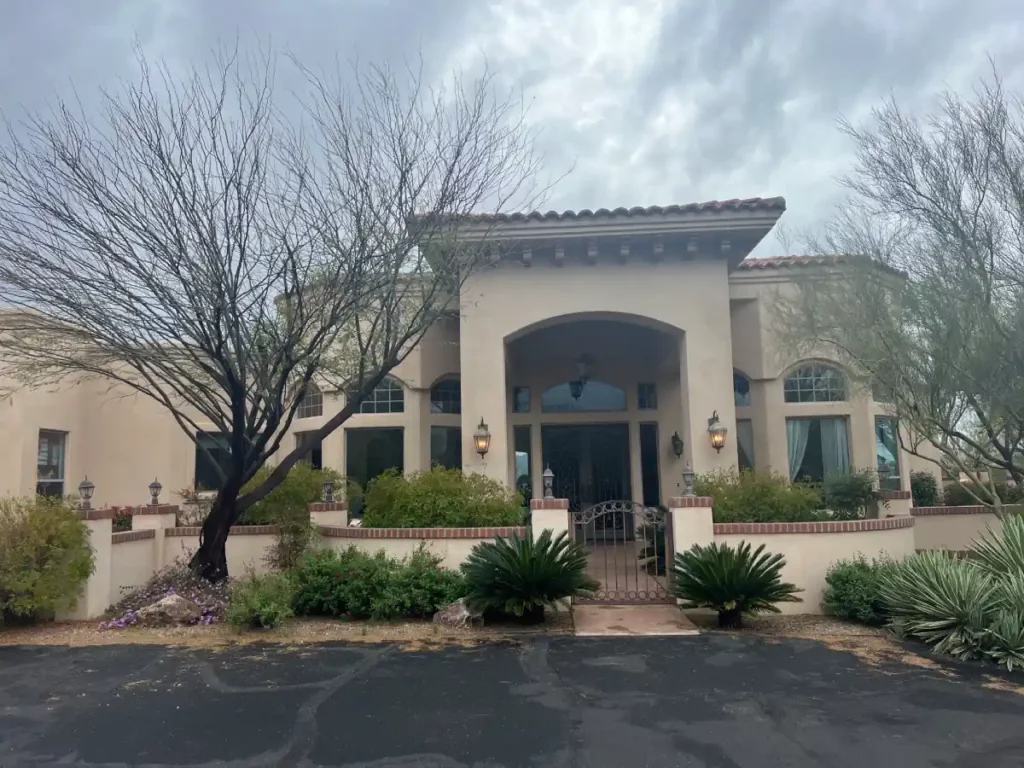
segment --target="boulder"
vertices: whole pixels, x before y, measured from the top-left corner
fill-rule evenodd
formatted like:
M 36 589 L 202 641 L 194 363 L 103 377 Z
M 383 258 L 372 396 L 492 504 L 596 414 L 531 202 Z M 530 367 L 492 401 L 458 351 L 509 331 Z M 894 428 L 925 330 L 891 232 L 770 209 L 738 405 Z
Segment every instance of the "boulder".
M 195 623 L 202 616 L 202 611 L 198 604 L 177 594 L 170 594 L 151 604 L 139 610 L 136 614 L 137 624 L 143 626 L 161 626 L 184 625 Z
M 479 623 L 482 619 L 481 614 L 470 610 L 465 602 L 465 598 L 461 598 L 435 613 L 433 617 L 433 623 L 452 628 L 462 628 L 475 623 Z

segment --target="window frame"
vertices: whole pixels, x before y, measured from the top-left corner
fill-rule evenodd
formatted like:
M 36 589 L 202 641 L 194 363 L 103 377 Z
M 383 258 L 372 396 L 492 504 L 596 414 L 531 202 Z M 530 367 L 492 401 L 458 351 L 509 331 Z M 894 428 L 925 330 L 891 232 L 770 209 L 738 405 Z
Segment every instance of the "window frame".
M 658 411 L 658 392 L 656 382 L 637 382 L 637 409 L 641 411 Z
M 574 402 L 579 403 L 587 391 L 586 387 L 590 385 L 592 393 L 594 384 L 600 385 L 615 393 L 617 401 L 621 398 L 621 407 L 604 408 L 582 407 L 553 408 L 545 406 L 545 397 L 557 390 L 561 391 L 563 387 L 567 391 L 572 387 L 570 382 L 559 382 L 542 390 L 540 399 L 541 413 L 546 414 L 575 413 L 623 413 L 628 412 L 628 396 L 626 390 L 608 382 L 595 379 L 585 381 L 580 399 L 571 398 L 565 402 L 570 405 Z
M 302 399 L 298 404 L 295 411 L 295 419 L 313 418 L 322 416 L 324 411 L 324 398 L 322 390 L 311 380 L 307 385 L 306 390 Z
M 848 402 L 849 396 L 847 378 L 839 366 L 821 361 L 806 361 L 799 364 L 790 370 L 783 378 L 783 399 L 786 404 L 813 404 L 843 402 Z M 826 379 L 830 386 L 820 387 L 815 383 Z M 830 385 L 836 381 L 840 384 L 837 390 Z M 826 397 L 818 397 L 818 392 L 824 392 Z M 800 385 L 805 382 L 810 382 L 809 387 Z M 790 387 L 790 381 L 796 383 L 795 387 Z M 838 390 L 839 397 L 831 396 Z M 802 397 L 807 393 L 811 394 L 809 398 Z M 791 392 L 795 395 L 794 399 L 790 399 Z M 826 376 L 830 372 L 835 376 Z
M 69 431 L 40 428 L 37 433 L 37 440 L 36 491 L 37 495 L 64 497 L 65 491 L 67 464 L 67 448 Z M 40 466 L 48 467 L 53 466 L 48 463 L 43 465 L 39 465 L 40 445 L 44 436 L 48 438 L 55 437 L 59 438 L 60 451 L 58 466 L 58 477 L 40 478 L 39 471 Z M 48 459 L 53 455 L 52 446 L 59 443 L 53 442 L 47 442 L 47 455 Z M 42 486 L 49 486 L 48 492 L 41 492 Z
M 316 440 L 314 445 L 306 456 L 301 461 L 308 464 L 315 470 L 323 470 L 323 440 Z M 295 437 L 295 449 L 300 448 L 309 435 L 314 434 L 314 431 L 300 431 L 293 433 Z
M 358 414 L 387 414 L 404 413 L 404 402 L 405 389 L 403 384 L 393 377 L 389 376 L 380 382 L 370 394 L 360 403 Z M 382 392 L 388 392 L 388 398 L 379 397 Z M 382 404 L 387 404 L 387 409 L 378 408 Z M 397 392 L 398 396 L 393 395 Z
M 892 423 L 892 435 L 894 439 L 893 463 L 891 464 L 892 472 L 884 481 L 879 478 L 879 486 L 881 490 L 902 490 L 899 435 L 898 436 L 899 422 L 895 416 L 880 414 L 874 417 L 873 423 L 875 439 L 876 471 L 878 467 L 877 458 L 880 441 L 879 430 L 879 423 L 885 421 Z
M 447 376 L 437 381 L 430 389 L 430 414 L 445 414 L 458 415 L 462 413 L 461 406 L 461 379 L 456 376 Z M 451 390 L 454 385 L 454 392 Z
M 733 385 L 734 407 L 750 407 L 752 403 L 751 381 L 749 376 L 742 371 L 734 368 L 733 371 Z M 744 397 L 737 390 L 737 380 L 743 380 L 746 384 L 747 390 Z M 740 401 L 742 396 L 746 401 Z

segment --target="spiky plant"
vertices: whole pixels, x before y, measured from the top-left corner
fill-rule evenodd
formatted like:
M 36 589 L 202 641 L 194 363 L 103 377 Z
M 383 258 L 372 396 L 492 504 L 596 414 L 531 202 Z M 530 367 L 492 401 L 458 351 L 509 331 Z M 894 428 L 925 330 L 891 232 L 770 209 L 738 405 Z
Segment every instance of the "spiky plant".
M 1024 573 L 1024 517 L 1014 514 L 1009 514 L 1002 517 L 1001 533 L 997 533 L 989 527 L 980 539 L 974 541 L 971 547 L 974 563 L 993 577 L 997 578 L 1016 573 Z
M 587 555 L 579 544 L 570 540 L 564 531 L 553 539 L 551 530 L 545 530 L 535 542 L 531 537 L 521 538 L 516 534 L 476 545 L 462 566 L 468 590 L 465 601 L 472 610 L 510 615 L 526 623 L 536 623 L 543 620 L 545 607 L 556 607 L 558 601 L 575 596 L 581 596 L 597 589 L 600 584 L 586 575 Z
M 938 552 L 923 552 L 908 557 L 881 575 L 880 590 L 888 611 L 906 635 L 919 638 L 939 651 L 961 659 L 977 658 L 983 654 L 989 625 L 994 618 L 997 607 L 997 594 L 992 580 L 983 570 L 967 560 Z
M 690 550 L 676 555 L 673 565 L 673 593 L 682 600 L 684 608 L 707 607 L 718 612 L 719 627 L 741 628 L 743 615 L 765 612 L 779 613 L 778 602 L 801 602 L 796 593 L 801 591 L 793 584 L 782 582 L 781 571 L 785 564 L 784 556 L 764 552 L 765 546 L 761 545 L 752 553 L 750 543 L 743 541 L 734 548 L 727 544 L 694 545 Z

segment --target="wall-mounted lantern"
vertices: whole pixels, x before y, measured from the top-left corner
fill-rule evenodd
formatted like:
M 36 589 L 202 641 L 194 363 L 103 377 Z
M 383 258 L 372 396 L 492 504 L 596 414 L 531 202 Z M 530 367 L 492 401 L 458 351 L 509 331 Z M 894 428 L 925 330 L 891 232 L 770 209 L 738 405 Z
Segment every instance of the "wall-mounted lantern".
M 879 482 L 879 487 L 881 488 L 891 476 L 893 471 L 893 467 L 887 461 L 883 460 L 877 467 L 877 474 Z
M 488 452 L 491 438 L 487 425 L 481 417 L 480 423 L 473 435 L 474 445 L 476 450 L 482 458 Z
M 682 456 L 684 449 L 684 443 L 677 430 L 671 437 L 671 443 L 672 449 L 676 457 L 678 458 Z
M 553 490 L 554 474 L 549 466 L 547 466 L 543 473 L 543 492 L 544 498 L 548 499 L 553 498 Z
M 570 394 L 574 400 L 578 400 L 581 396 L 585 385 L 590 377 L 590 367 L 591 359 L 586 355 L 582 355 L 577 361 L 578 378 L 569 382 Z
M 712 416 L 708 420 L 708 431 L 712 447 L 719 453 L 726 444 L 727 429 L 719 420 L 718 411 L 714 411 Z
M 149 484 L 148 488 L 150 495 L 150 505 L 156 506 L 159 505 L 159 497 L 162 490 L 162 483 L 161 485 L 156 477 L 153 482 Z
M 81 507 L 83 510 L 87 510 L 91 508 L 91 500 L 94 494 L 95 484 L 86 477 L 80 484 L 78 488 L 81 499 Z

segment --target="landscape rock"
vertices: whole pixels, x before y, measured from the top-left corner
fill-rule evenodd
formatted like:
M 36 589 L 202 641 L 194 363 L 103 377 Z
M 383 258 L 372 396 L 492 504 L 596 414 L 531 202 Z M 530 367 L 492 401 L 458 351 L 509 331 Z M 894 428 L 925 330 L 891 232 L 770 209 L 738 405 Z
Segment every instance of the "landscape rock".
M 155 627 L 160 626 L 186 625 L 196 623 L 202 615 L 202 610 L 198 604 L 177 594 L 170 594 L 151 604 L 139 610 L 136 614 L 138 625 Z
M 482 622 L 481 614 L 470 610 L 465 602 L 465 598 L 461 598 L 435 613 L 433 617 L 433 623 L 452 628 L 464 628 L 472 624 Z

